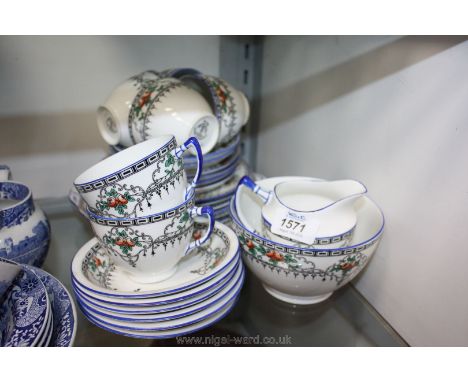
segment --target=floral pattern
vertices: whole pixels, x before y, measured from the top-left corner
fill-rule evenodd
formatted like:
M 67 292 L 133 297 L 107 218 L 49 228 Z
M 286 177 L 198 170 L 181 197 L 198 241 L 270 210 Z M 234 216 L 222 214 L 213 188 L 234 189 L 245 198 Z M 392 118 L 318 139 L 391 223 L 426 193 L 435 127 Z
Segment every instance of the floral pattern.
M 46 291 L 43 285 L 34 273 L 26 269 L 19 274 L 5 300 L 0 306 L 0 346 L 33 346 L 38 338 L 45 328 L 46 322 L 48 299 Z
M 228 130 L 224 142 L 228 141 L 233 138 L 236 134 L 235 128 L 237 123 L 237 111 L 233 96 L 231 91 L 228 85 L 221 79 L 207 76 L 206 78 L 208 85 L 211 89 L 215 96 L 214 97 L 217 109 L 220 111 L 223 127 Z
M 176 182 L 180 183 L 183 178 L 183 160 L 170 151 L 155 164 L 156 167 L 152 174 L 152 182 L 148 187 L 144 188 L 140 186 L 129 185 L 125 183 L 116 183 L 101 189 L 99 192 L 97 200 L 95 205 L 95 209 L 105 216 L 114 217 L 138 217 L 138 211 L 142 212 L 144 202 L 148 207 L 152 206 L 151 200 L 156 195 L 161 199 L 163 196 L 163 192 L 170 193 L 170 187 L 175 187 Z M 161 172 L 165 175 L 160 176 Z
M 148 122 L 161 99 L 175 89 L 184 86 L 181 82 L 171 79 L 161 79 L 156 77 L 149 79 L 134 77 L 134 85 L 137 87 L 138 91 L 130 108 L 128 119 L 128 124 L 130 136 L 134 144 L 148 139 Z
M 132 227 L 113 227 L 107 234 L 103 236 L 103 242 L 111 253 L 119 257 L 133 267 L 135 268 L 140 256 L 155 255 L 155 250 L 162 246 L 165 250 L 169 245 L 174 246 L 175 242 L 180 242 L 183 237 L 187 237 L 192 231 L 193 226 L 191 223 L 190 213 L 186 211 L 173 217 L 164 229 L 163 234 L 158 237 L 154 238 Z
M 249 260 L 261 263 L 264 267 L 268 267 L 273 271 L 281 271 L 287 274 L 291 273 L 296 277 L 301 274 L 304 277 L 320 277 L 322 281 L 333 280 L 339 285 L 348 280 L 366 264 L 368 257 L 360 252 L 354 253 L 343 257 L 335 263 L 325 269 L 319 269 L 311 258 L 301 255 L 294 255 L 269 248 L 255 242 L 238 232 L 238 237 L 242 247 L 244 256 Z
M 230 242 L 228 238 L 224 235 L 222 231 L 215 227 L 213 233 L 206 243 L 199 247 L 198 248 L 198 255 L 203 255 L 203 265 L 196 269 L 190 271 L 196 274 L 203 275 L 214 269 L 220 265 L 223 261 L 227 255 L 230 246 Z M 194 240 L 198 240 L 204 235 L 205 231 L 202 227 L 207 227 L 203 225 L 196 224 L 195 229 L 192 236 Z M 223 246 L 217 246 L 213 245 L 213 241 L 216 235 L 223 239 Z

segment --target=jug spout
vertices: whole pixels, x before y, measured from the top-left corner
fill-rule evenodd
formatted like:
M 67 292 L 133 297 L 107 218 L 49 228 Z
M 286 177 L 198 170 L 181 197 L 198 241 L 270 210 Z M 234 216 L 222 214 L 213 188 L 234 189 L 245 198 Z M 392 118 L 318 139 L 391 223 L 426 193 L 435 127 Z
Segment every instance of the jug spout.
M 367 188 L 361 183 L 357 181 L 353 180 L 345 180 L 341 181 L 330 182 L 331 189 L 330 190 L 334 197 L 334 202 L 325 208 L 335 209 L 342 208 L 344 209 L 353 207 L 354 203 L 365 194 L 367 193 Z

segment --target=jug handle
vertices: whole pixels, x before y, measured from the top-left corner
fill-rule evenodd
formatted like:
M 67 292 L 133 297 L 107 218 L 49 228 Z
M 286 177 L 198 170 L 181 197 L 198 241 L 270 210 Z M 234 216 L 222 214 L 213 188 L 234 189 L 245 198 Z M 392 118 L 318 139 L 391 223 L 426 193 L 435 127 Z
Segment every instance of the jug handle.
M 267 203 L 270 198 L 271 194 L 272 193 L 263 189 L 254 182 L 250 177 L 246 175 L 240 179 L 239 184 L 238 182 L 238 187 L 243 186 L 247 187 L 248 188 L 253 191 L 256 195 L 258 195 L 264 204 Z
M 11 172 L 10 168 L 6 165 L 4 165 L 0 164 L 0 181 L 7 181 L 12 179 Z

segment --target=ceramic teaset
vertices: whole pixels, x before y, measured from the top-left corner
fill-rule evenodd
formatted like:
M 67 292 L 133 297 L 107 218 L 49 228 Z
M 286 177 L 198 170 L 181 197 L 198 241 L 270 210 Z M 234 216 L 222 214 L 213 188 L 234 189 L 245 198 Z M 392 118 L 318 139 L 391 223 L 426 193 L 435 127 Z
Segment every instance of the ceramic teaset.
M 86 243 L 74 257 L 71 270 L 74 290 L 80 307 L 87 318 L 96 325 L 114 333 L 141 338 L 167 338 L 194 331 L 212 324 L 226 315 L 233 307 L 243 284 L 244 274 L 237 237 L 230 228 L 215 220 L 213 209 L 208 206 L 196 207 L 195 192 L 203 166 L 202 148 L 194 136 L 179 146 L 174 135 L 162 135 L 134 145 L 110 156 L 88 169 L 76 178 L 74 185 L 86 205 L 86 213 L 96 237 Z M 196 153 L 196 174 L 189 184 L 187 180 L 182 154 L 190 149 Z
M 233 221 L 233 227 L 241 243 L 244 262 L 251 271 L 261 280 L 266 291 L 276 298 L 294 304 L 313 304 L 327 299 L 334 291 L 351 281 L 363 268 L 371 258 L 382 236 L 384 225 L 384 218 L 380 209 L 367 195 L 367 189 L 359 182 L 351 180 L 333 181 L 301 177 L 279 177 L 265 179 L 255 182 L 250 177 L 245 177 L 240 180 L 235 196 L 230 203 L 230 211 Z
M 208 199 L 213 208 L 216 219 L 226 223 L 230 221 L 228 202 L 233 195 L 238 181 L 243 175 L 251 174 L 247 164 L 241 160 L 241 148 L 240 129 L 249 121 L 250 107 L 245 95 L 221 78 L 204 74 L 193 68 L 177 68 L 160 71 L 150 70 L 132 77 L 116 87 L 106 101 L 98 108 L 97 121 L 102 136 L 110 146 L 111 155 L 137 143 L 164 134 L 173 134 L 178 142 L 182 142 L 193 136 L 199 140 L 203 156 L 203 172 L 197 182 L 195 201 L 200 205 L 204 205 Z M 188 154 L 184 158 L 187 179 L 193 181 L 199 172 L 197 168 L 197 156 Z M 84 212 L 85 207 L 76 193 L 72 190 L 69 198 Z

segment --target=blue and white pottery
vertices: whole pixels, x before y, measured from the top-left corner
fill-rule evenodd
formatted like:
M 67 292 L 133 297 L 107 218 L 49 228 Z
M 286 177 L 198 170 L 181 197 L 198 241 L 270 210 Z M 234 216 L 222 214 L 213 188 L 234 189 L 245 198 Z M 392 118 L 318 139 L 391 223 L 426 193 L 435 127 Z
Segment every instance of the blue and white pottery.
M 75 179 L 74 186 L 91 210 L 97 214 L 102 216 L 118 218 L 128 218 L 143 217 L 171 209 L 184 202 L 198 183 L 203 166 L 203 157 L 199 143 L 196 138 L 191 137 L 179 146 L 173 135 L 164 135 L 157 138 L 151 139 L 128 148 L 99 162 L 86 170 Z M 191 183 L 187 184 L 182 156 L 190 149 L 195 150 L 197 157 L 197 174 Z
M 149 331 L 163 331 L 181 328 L 187 326 L 197 323 L 221 311 L 236 300 L 243 284 L 244 279 L 243 274 L 236 284 L 221 300 L 214 304 L 207 307 L 201 311 L 190 315 L 172 319 L 167 321 L 149 322 L 132 322 L 124 321 L 103 316 L 102 314 L 91 311 L 83 302 L 78 299 L 78 303 L 84 314 L 94 320 L 112 328 L 119 329 L 148 332 Z
M 52 311 L 54 319 L 50 339 L 49 347 L 68 347 L 72 346 L 75 339 L 77 327 L 77 319 L 75 306 L 70 294 L 60 281 L 48 273 L 41 269 L 35 268 L 31 268 L 34 273 L 39 276 L 46 289 L 49 296 Z
M 47 347 L 49 344 L 51 340 L 53 329 L 54 321 L 53 314 L 51 309 L 49 309 L 49 314 L 48 314 L 46 327 L 43 334 L 40 339 L 36 345 L 36 347 Z
M 175 311 L 167 312 L 150 313 L 142 314 L 109 312 L 106 310 L 95 306 L 84 299 L 79 294 L 77 297 L 81 304 L 91 313 L 97 316 L 117 321 L 121 321 L 121 325 L 133 325 L 133 323 L 154 323 L 174 320 L 193 315 L 200 312 L 205 311 L 209 308 L 223 303 L 229 294 L 239 289 L 242 283 L 244 276 L 244 269 L 242 263 L 237 269 L 236 274 L 229 281 L 221 291 L 200 303 L 193 305 L 189 307 L 181 308 Z
M 0 306 L 0 346 L 12 347 L 21 346 L 36 346 L 40 341 L 46 329 L 49 315 L 51 310 L 48 296 L 45 288 L 37 275 L 27 268 L 22 269 Z
M 109 312 L 121 313 L 138 314 L 158 313 L 169 312 L 195 305 L 211 297 L 221 291 L 232 278 L 238 269 L 240 261 L 240 253 L 236 258 L 236 260 L 232 267 L 207 282 L 191 289 L 180 293 L 152 298 L 132 299 L 120 299 L 108 297 L 103 298 L 103 296 L 91 293 L 80 286 L 72 279 L 72 284 L 74 291 L 81 299 L 95 307 L 102 309 Z
M 121 145 L 127 147 L 161 135 L 171 134 L 176 137 L 177 142 L 184 142 L 190 137 L 195 137 L 199 140 L 203 153 L 209 153 L 217 143 L 219 135 L 219 122 L 213 113 L 209 104 L 202 95 L 175 78 L 162 78 L 156 71 L 147 71 L 130 78 L 115 88 L 107 100 L 97 109 L 97 121 L 100 133 L 106 142 L 111 145 Z
M 335 248 L 303 248 L 292 245 L 286 245 L 266 238 L 262 233 L 263 222 L 261 211 L 263 204 L 251 191 L 242 188 L 231 201 L 230 209 L 232 220 L 232 225 L 241 243 L 243 259 L 246 265 L 262 282 L 265 289 L 274 297 L 293 304 L 313 304 L 327 299 L 334 291 L 350 282 L 366 265 L 372 257 L 381 239 L 384 228 L 384 216 L 378 206 L 366 195 L 361 198 L 356 207 L 357 223 L 352 240 L 345 247 Z M 267 190 L 272 190 L 276 184 L 289 179 L 289 177 L 278 177 L 259 181 L 258 185 Z
M 49 246 L 50 238 L 50 225 L 43 211 L 34 203 L 32 194 L 29 188 L 24 184 L 12 181 L 0 181 L 0 258 L 3 258 L 26 264 L 34 265 L 40 267 L 43 263 L 46 257 Z
M 114 265 L 127 272 L 129 278 L 139 283 L 152 283 L 159 282 L 171 277 L 177 270 L 177 266 L 181 259 L 187 256 L 194 250 L 204 244 L 210 237 L 213 231 L 215 221 L 213 209 L 209 206 L 201 207 L 194 206 L 194 190 L 187 201 L 170 210 L 142 218 L 124 219 L 108 218 L 99 216 L 88 210 L 89 219 L 94 232 L 104 246 Z M 208 227 L 205 233 L 199 237 L 193 236 L 194 230 L 195 217 L 207 217 Z
M 90 315 L 83 311 L 83 314 L 95 325 L 112 333 L 135 338 L 150 339 L 162 339 L 173 338 L 190 334 L 213 325 L 228 315 L 238 300 L 234 300 L 216 313 L 206 317 L 202 320 L 196 323 L 179 328 L 162 331 L 139 331 L 124 329 L 117 329 L 111 326 L 105 324 L 95 319 Z
M 155 297 L 173 294 L 190 289 L 207 282 L 226 270 L 236 259 L 239 249 L 239 242 L 234 232 L 226 226 L 216 222 L 211 236 L 206 244 L 196 249 L 180 261 L 177 271 L 172 277 L 158 283 L 138 283 L 128 278 L 125 272 L 115 266 L 101 243 L 95 238 L 86 243 L 75 256 L 72 262 L 72 276 L 76 283 L 88 291 L 109 297 L 141 299 L 143 297 Z M 207 225 L 195 225 L 194 238 L 201 238 Z
M 21 267 L 19 265 L 6 262 L 0 260 L 0 301 L 3 301 L 3 297 L 9 290 L 13 286 L 13 282 L 21 271 Z

